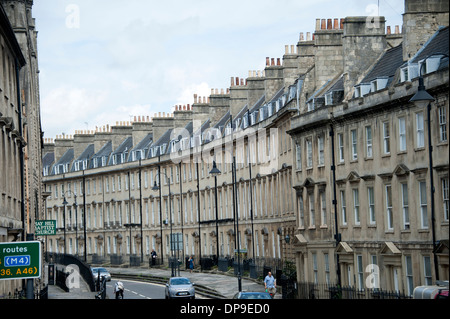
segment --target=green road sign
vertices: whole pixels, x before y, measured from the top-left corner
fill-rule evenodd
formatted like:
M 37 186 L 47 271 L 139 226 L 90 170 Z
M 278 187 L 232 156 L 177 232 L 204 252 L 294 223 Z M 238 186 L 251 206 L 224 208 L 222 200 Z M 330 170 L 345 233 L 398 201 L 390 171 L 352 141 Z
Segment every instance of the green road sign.
M 0 243 L 0 280 L 40 278 L 41 274 L 41 243 L 38 241 L 32 241 L 28 242 L 16 242 Z
M 36 220 L 35 223 L 35 235 L 38 236 L 56 235 L 56 220 Z

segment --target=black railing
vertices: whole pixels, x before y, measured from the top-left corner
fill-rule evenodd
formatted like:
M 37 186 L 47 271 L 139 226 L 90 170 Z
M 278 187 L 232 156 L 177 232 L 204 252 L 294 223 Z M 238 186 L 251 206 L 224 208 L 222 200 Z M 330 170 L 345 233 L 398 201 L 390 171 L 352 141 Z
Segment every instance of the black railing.
M 411 299 L 413 296 L 409 296 L 403 292 L 397 291 L 390 291 L 377 288 L 366 288 L 360 289 L 356 287 L 346 286 L 341 287 L 337 285 L 310 283 L 298 283 L 298 293 L 297 298 L 300 299 L 368 299 Z

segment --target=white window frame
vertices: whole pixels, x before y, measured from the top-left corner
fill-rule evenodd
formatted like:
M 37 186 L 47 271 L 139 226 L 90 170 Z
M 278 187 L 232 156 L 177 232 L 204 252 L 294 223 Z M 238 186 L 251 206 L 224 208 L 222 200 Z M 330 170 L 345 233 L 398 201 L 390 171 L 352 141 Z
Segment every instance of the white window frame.
M 365 127 L 366 141 L 366 157 L 368 158 L 372 158 L 373 156 L 373 142 L 372 131 L 371 126 L 367 126 Z
M 400 117 L 399 120 L 399 151 L 404 152 L 402 151 L 406 151 L 407 147 L 406 140 L 406 121 L 405 117 Z
M 324 137 L 323 135 L 319 135 L 317 139 L 318 151 L 318 166 L 323 166 L 324 164 Z
M 346 207 L 345 190 L 340 190 L 341 209 L 341 217 L 342 225 L 347 225 L 347 220 Z
M 428 229 L 429 226 L 428 222 L 428 218 L 427 201 L 428 203 L 427 196 L 427 191 L 426 182 L 424 181 L 419 181 L 419 206 L 420 220 L 420 224 L 422 229 Z
M 313 166 L 313 155 L 312 144 L 312 140 L 311 138 L 307 138 L 306 141 L 307 159 L 307 168 L 312 168 Z
M 345 155 L 344 148 L 344 138 L 343 133 L 338 133 L 337 135 L 338 139 L 339 157 L 339 162 L 342 163 L 344 162 L 345 158 L 344 153 Z
M 301 145 L 300 143 L 296 143 L 296 169 L 298 170 L 302 170 L 302 159 Z
M 403 221 L 404 229 L 407 230 L 410 228 L 410 223 L 409 208 L 409 204 L 408 187 L 407 183 L 401 183 L 400 186 L 401 193 L 402 209 Z
M 443 205 L 444 221 L 448 222 L 449 220 L 450 201 L 449 200 L 449 178 L 447 177 L 445 177 L 441 179 L 442 191 Z
M 422 112 L 417 112 L 416 115 L 416 147 L 419 148 L 423 148 L 425 145 L 424 126 L 424 113 Z
M 442 142 L 447 142 L 448 138 L 447 133 L 447 114 L 446 107 L 444 106 L 438 107 L 439 130 L 439 141 Z
M 352 190 L 353 199 L 354 217 L 355 225 L 360 225 L 360 221 L 359 198 L 359 189 L 357 188 L 353 189 Z
M 386 155 L 390 154 L 390 131 L 389 122 L 384 122 L 383 125 L 383 153 Z
M 351 148 L 352 160 L 354 160 L 354 161 L 358 159 L 357 142 L 357 131 L 358 130 L 354 129 L 350 131 L 351 136 L 351 140 L 352 144 Z
M 387 229 L 389 230 L 393 230 L 394 225 L 392 224 L 394 223 L 393 216 L 392 197 L 392 187 L 390 184 L 386 185 L 385 186 L 385 194 L 386 214 L 386 221 Z
M 319 194 L 320 195 L 321 211 L 321 224 L 322 226 L 326 226 L 327 224 L 327 219 L 326 221 L 327 216 L 326 205 L 326 194 L 325 190 L 321 190 Z
M 312 192 L 313 193 L 308 193 L 309 215 L 310 223 L 310 227 L 313 228 L 315 227 L 315 206 L 314 193 Z
M 367 189 L 368 199 L 368 207 L 369 219 L 369 223 L 372 225 L 376 224 L 375 204 L 374 195 L 374 188 L 371 186 L 370 185 Z

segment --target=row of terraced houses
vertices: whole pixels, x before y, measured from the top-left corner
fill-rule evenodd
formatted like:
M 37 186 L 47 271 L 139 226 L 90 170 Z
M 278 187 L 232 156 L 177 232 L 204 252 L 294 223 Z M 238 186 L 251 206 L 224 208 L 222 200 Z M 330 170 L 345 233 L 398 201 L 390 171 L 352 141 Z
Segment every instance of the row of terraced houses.
M 374 284 L 382 289 L 402 291 L 411 296 L 414 287 L 449 278 L 449 270 L 448 87 L 448 26 L 449 10 L 447 1 L 406 0 L 402 26 L 387 26 L 383 17 L 349 17 L 337 19 L 317 19 L 314 33 L 301 33 L 297 45 L 286 45 L 283 58 L 266 58 L 265 70 L 250 71 L 247 78 L 232 77 L 229 89 L 211 89 L 211 96 L 194 96 L 192 104 L 175 106 L 175 111 L 134 117 L 134 121 L 98 127 L 93 131 L 80 131 L 44 140 L 43 170 L 45 189 L 49 195 L 42 219 L 57 220 L 58 234 L 45 238 L 46 251 L 78 255 L 93 263 L 148 263 L 152 249 L 158 253 L 158 262 L 168 263 L 170 256 L 194 256 L 198 266 L 201 259 L 232 259 L 240 252 L 243 260 L 277 269 L 287 261 L 295 265 L 297 282 L 334 283 L 364 288 L 368 274 L 377 274 Z M 424 90 L 433 97 L 428 103 L 414 102 L 413 95 Z

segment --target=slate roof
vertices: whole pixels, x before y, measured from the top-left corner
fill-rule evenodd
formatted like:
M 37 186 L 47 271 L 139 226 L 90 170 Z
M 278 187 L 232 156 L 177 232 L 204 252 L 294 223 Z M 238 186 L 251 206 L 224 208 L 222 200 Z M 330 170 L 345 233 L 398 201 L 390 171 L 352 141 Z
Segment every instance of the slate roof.
M 449 49 L 449 26 L 445 27 L 441 27 L 424 45 L 414 56 L 409 62 L 416 63 L 420 61 L 420 60 L 424 59 L 433 54 L 443 53 L 447 55 L 447 59 L 448 61 Z
M 381 58 L 379 60 L 372 68 L 360 83 L 368 83 L 373 80 L 380 77 L 388 77 L 392 79 L 394 77 L 395 73 L 399 67 L 403 64 L 403 55 L 402 44 L 398 45 L 398 46 L 385 51 Z
M 88 145 L 81 155 L 74 161 L 72 166 L 71 171 L 75 171 L 75 163 L 79 161 L 89 161 L 93 155 L 95 150 L 94 148 L 94 144 L 89 144 L 91 145 Z M 87 165 L 86 165 L 87 167 L 89 166 Z
M 50 152 L 52 153 L 46 153 L 44 156 L 42 161 L 43 167 L 50 167 L 53 163 L 55 159 L 55 155 L 54 152 Z
M 139 142 L 137 146 L 132 149 L 133 150 L 142 150 L 149 147 L 152 144 L 153 140 L 153 134 L 151 133 L 149 133 Z

